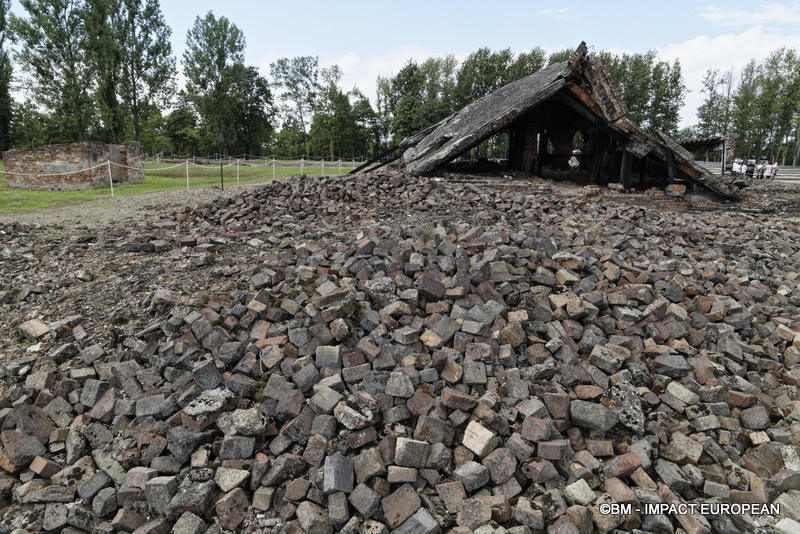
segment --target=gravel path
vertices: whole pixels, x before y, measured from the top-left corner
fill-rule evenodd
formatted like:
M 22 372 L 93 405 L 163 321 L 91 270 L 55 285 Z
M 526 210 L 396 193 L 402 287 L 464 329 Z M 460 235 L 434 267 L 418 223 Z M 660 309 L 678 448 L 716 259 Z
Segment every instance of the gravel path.
M 188 205 L 193 207 L 210 201 L 216 198 L 232 196 L 245 189 L 261 187 L 266 184 L 252 184 L 222 190 L 215 188 L 193 189 L 189 191 L 169 191 L 102 199 L 65 206 L 5 214 L 0 215 L 0 223 L 18 222 L 25 224 L 33 224 L 71 226 L 83 226 L 91 228 L 103 227 L 112 224 L 133 224 L 149 221 L 155 218 L 156 214 L 167 209 Z

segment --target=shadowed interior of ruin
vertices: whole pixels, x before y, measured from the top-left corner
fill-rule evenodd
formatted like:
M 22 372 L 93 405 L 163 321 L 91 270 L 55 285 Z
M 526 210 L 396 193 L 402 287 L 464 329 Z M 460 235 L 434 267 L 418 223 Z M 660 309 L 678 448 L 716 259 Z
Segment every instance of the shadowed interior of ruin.
M 674 165 L 671 174 L 669 164 L 658 158 L 647 155 L 640 158 L 627 153 L 623 148 L 628 139 L 606 126 L 605 122 L 585 110 L 582 103 L 565 89 L 520 117 L 505 130 L 486 139 L 494 148 L 490 157 L 483 151 L 473 151 L 445 166 L 448 171 L 490 173 L 505 172 L 517 177 L 537 177 L 568 180 L 573 182 L 602 185 L 613 183 L 627 184 L 626 188 L 642 190 L 652 187 L 663 187 L 671 183 L 683 183 L 689 186 L 694 184 Z

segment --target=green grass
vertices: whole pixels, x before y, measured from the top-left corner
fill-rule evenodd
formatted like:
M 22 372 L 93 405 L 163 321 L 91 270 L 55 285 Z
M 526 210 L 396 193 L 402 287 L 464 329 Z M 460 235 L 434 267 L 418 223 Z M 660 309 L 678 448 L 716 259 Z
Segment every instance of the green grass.
M 112 197 L 110 188 L 74 191 L 44 191 L 17 189 L 8 187 L 5 174 L 0 174 L 0 214 L 3 214 L 69 205 Z M 115 197 L 175 190 L 186 190 L 186 168 L 182 165 L 173 169 L 148 171 L 171 165 L 165 162 L 146 161 L 145 166 L 145 178 L 143 184 L 114 186 Z M 201 166 L 189 165 L 189 189 L 205 188 L 220 185 L 220 170 L 218 166 Z M 240 166 L 239 171 L 239 185 L 265 183 L 273 180 L 273 170 L 270 162 L 265 166 Z M 279 179 L 300 174 L 300 167 L 285 163 L 279 162 L 275 167 L 275 178 Z M 223 167 L 223 176 L 225 188 L 235 188 L 237 183 L 235 166 Z M 322 174 L 321 164 L 315 161 L 313 166 L 304 165 L 303 174 L 317 176 Z M 326 164 L 325 175 L 338 174 L 338 164 Z M 351 166 L 350 162 L 341 169 L 343 173 L 348 172 Z

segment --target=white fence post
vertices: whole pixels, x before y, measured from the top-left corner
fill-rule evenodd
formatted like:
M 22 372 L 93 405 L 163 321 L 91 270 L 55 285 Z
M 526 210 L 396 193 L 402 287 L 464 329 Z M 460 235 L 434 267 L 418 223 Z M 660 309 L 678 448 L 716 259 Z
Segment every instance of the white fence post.
M 304 161 L 303 156 L 301 156 L 300 165 L 300 174 L 303 175 L 304 173 Z
M 239 188 L 239 159 L 237 159 L 236 162 L 236 174 L 237 184 L 237 188 Z
M 189 165 L 188 158 L 185 163 L 186 185 L 186 189 L 188 193 L 189 190 Z
M 274 181 L 276 178 L 275 159 L 273 155 L 272 161 L 273 179 Z
M 352 161 L 352 169 L 355 169 L 356 165 L 355 164 L 355 159 L 353 156 Z
M 325 175 L 325 171 L 324 164 L 325 162 L 324 157 L 321 162 L 321 173 L 324 178 Z
M 342 164 L 341 157 L 338 161 L 339 174 L 341 175 L 342 173 Z
M 110 160 L 107 160 L 107 165 L 109 181 L 110 186 L 111 190 L 111 196 L 113 199 L 114 195 L 113 182 L 112 177 L 111 164 Z

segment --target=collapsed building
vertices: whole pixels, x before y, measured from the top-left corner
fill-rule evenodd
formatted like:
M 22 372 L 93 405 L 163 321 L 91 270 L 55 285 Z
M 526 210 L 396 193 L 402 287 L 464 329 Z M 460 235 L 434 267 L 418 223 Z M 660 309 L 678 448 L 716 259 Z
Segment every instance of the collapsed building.
M 705 161 L 715 161 L 718 157 L 724 171 L 731 171 L 735 157 L 736 141 L 736 137 L 731 134 L 725 136 L 713 136 L 687 139 L 680 142 L 682 146 L 694 155 L 698 155 Z
M 31 148 L 14 149 L 3 152 L 3 158 L 8 186 L 13 188 L 45 190 L 80 190 L 109 187 L 109 168 L 114 185 L 141 184 L 144 180 L 142 144 L 135 142 L 126 142 L 119 145 L 81 142 L 79 143 L 57 144 Z
M 591 183 L 618 180 L 624 190 L 631 189 L 634 176 L 638 174 L 638 187 L 684 183 L 729 200 L 739 200 L 739 189 L 724 181 L 697 163 L 690 152 L 663 132 L 647 133 L 628 118 L 628 111 L 606 68 L 598 61 L 588 56 L 586 45 L 583 41 L 566 62 L 561 62 L 499 88 L 436 124 L 404 140 L 385 155 L 380 165 L 401 157 L 406 171 L 416 175 L 438 172 L 486 140 L 501 133 L 508 134 L 508 157 L 503 163 L 509 169 L 542 176 L 572 170 L 579 164 Z M 581 150 L 576 150 L 575 139 L 578 132 L 583 142 Z

